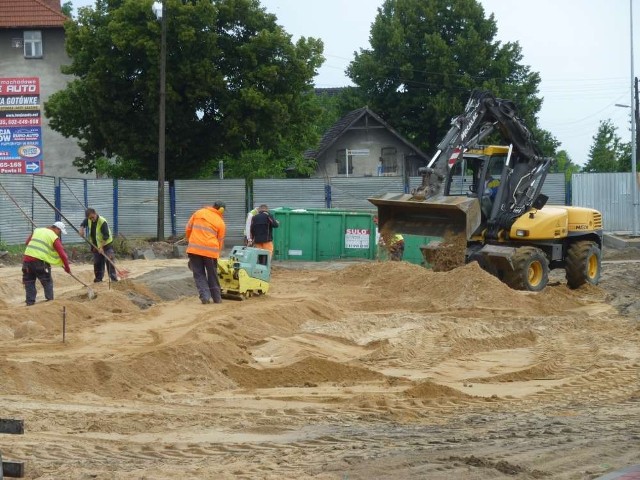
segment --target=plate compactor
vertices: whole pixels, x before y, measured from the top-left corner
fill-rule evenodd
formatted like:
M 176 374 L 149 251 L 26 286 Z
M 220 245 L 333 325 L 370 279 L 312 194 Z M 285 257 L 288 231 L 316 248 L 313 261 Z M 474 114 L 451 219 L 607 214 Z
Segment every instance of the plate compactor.
M 218 263 L 218 276 L 223 298 L 241 300 L 256 295 L 266 294 L 269 289 L 271 262 L 271 253 L 267 250 L 243 246 L 234 246 L 228 258 L 219 258 Z

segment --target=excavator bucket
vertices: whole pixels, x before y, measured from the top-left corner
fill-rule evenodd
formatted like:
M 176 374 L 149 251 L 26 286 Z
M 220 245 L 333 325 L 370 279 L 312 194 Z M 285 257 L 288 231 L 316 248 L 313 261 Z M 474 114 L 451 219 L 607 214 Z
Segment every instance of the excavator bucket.
M 481 212 L 480 203 L 477 198 L 462 196 L 443 196 L 439 194 L 431 197 L 420 199 L 408 194 L 397 194 L 387 193 L 367 199 L 378 208 L 378 223 L 379 229 L 405 234 L 443 237 L 447 234 L 459 235 L 464 234 L 468 241 L 481 224 Z

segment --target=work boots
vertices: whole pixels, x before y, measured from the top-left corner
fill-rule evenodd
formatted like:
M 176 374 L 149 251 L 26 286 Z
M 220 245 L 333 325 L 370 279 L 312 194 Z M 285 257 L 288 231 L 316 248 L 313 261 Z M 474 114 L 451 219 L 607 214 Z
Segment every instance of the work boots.
M 215 287 L 211 289 L 213 303 L 222 303 L 221 293 L 221 289 L 219 287 Z

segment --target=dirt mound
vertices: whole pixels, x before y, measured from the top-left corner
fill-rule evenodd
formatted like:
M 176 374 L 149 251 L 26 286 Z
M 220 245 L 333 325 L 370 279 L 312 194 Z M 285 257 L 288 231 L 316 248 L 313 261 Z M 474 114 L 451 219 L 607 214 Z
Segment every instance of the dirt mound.
M 432 399 L 453 398 L 457 399 L 472 398 L 473 397 L 450 387 L 442 385 L 429 381 L 425 381 L 404 391 L 405 395 L 412 398 L 425 399 Z
M 435 272 L 422 267 L 404 262 L 379 262 L 375 263 L 353 265 L 320 281 L 324 285 L 332 285 L 337 289 L 347 290 L 353 287 L 364 287 L 379 298 L 365 300 L 376 308 L 385 303 L 394 308 L 414 308 L 420 304 L 427 311 L 459 310 L 477 310 L 509 311 L 518 310 L 520 315 L 527 314 L 534 316 L 551 313 L 557 314 L 578 308 L 593 301 L 590 297 L 597 293 L 581 289 L 573 291 L 562 285 L 547 288 L 541 292 L 529 292 L 513 290 L 497 278 L 485 271 L 475 262 L 444 272 Z
M 254 368 L 232 365 L 227 368 L 227 374 L 240 386 L 246 388 L 303 387 L 317 386 L 318 383 L 347 383 L 375 381 L 385 379 L 384 375 L 364 368 L 351 366 L 317 358 L 308 358 L 289 366 L 260 370 Z

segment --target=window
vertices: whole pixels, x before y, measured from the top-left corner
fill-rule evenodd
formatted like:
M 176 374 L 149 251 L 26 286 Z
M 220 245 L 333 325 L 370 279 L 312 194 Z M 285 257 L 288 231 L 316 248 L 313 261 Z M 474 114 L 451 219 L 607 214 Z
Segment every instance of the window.
M 42 58 L 43 54 L 42 41 L 42 36 L 41 31 L 24 31 L 24 58 Z
M 347 161 L 346 156 L 346 149 L 336 150 L 336 160 L 338 172 L 339 175 L 346 175 L 346 165 Z M 353 174 L 353 156 L 349 155 L 348 161 L 349 165 L 349 174 Z
M 398 166 L 397 163 L 397 149 L 394 147 L 383 147 L 381 150 L 381 175 L 389 174 L 393 174 L 397 173 Z

